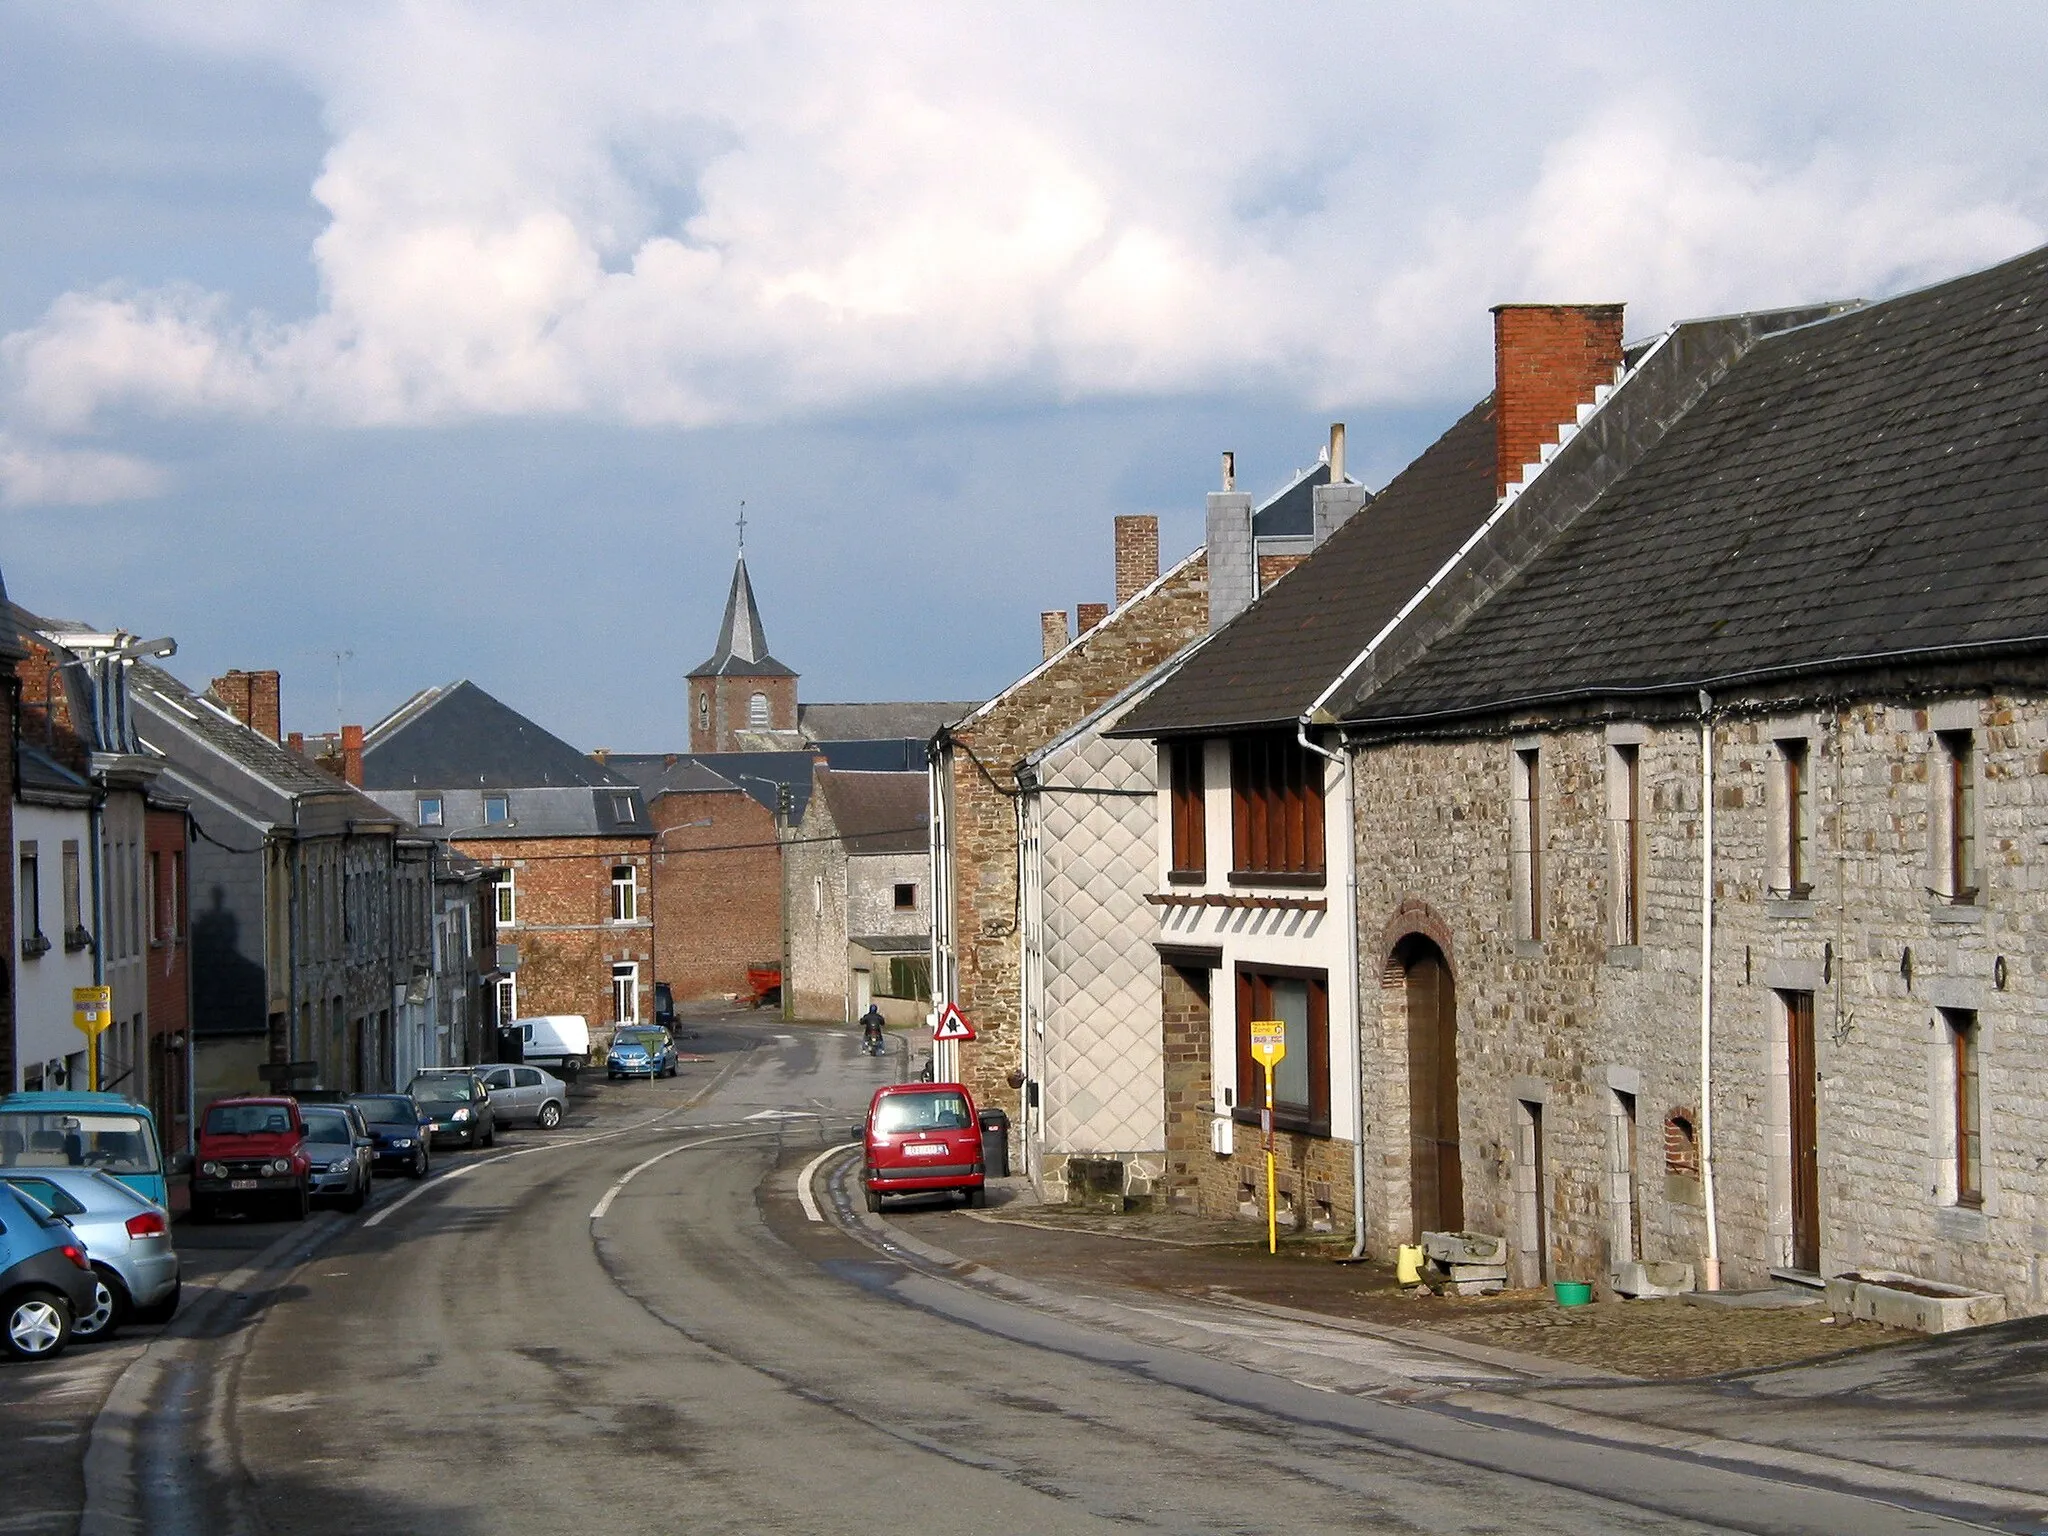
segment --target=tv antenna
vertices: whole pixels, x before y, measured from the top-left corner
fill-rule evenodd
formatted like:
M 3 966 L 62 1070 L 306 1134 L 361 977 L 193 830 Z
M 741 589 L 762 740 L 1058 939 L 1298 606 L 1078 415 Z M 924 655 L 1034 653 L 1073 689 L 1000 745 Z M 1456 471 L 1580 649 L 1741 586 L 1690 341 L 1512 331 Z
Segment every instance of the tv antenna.
M 334 686 L 335 718 L 337 741 L 344 722 L 343 717 L 342 688 L 342 667 L 344 662 L 354 658 L 355 654 L 352 648 L 343 648 L 331 653 L 335 665 Z

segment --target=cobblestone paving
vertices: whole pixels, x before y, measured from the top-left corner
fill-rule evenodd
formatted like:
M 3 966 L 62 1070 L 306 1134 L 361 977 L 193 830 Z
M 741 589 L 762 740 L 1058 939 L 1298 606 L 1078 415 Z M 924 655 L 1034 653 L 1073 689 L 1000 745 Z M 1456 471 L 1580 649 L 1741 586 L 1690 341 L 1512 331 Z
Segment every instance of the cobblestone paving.
M 1206 1299 L 1236 1298 L 1369 1323 L 1435 1331 L 1467 1341 L 1646 1378 L 1674 1379 L 1787 1363 L 1920 1337 L 1868 1323 L 1831 1323 L 1822 1307 L 1762 1309 L 1699 1306 L 1674 1299 L 1599 1302 L 1579 1308 L 1560 1308 L 1546 1291 L 1514 1291 L 1491 1297 L 1411 1296 L 1396 1284 L 1389 1264 L 1348 1262 L 1349 1237 L 1282 1236 L 1279 1255 L 1267 1254 L 1262 1232 L 1251 1222 L 1198 1220 L 1174 1214 L 1086 1212 L 1036 1205 L 1021 1191 L 982 1214 L 891 1213 L 952 1252 L 1028 1278 L 1093 1282 Z

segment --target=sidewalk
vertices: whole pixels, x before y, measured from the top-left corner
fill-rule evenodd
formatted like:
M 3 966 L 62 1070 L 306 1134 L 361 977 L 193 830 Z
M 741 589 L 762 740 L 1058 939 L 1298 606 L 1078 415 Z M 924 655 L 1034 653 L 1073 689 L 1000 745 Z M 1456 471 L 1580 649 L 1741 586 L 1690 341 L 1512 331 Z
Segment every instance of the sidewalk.
M 860 1220 L 974 1285 L 1117 1332 L 1198 1351 L 1332 1391 L 1414 1404 L 1470 1421 L 1512 1424 L 1694 1457 L 1972 1516 L 2009 1530 L 2048 1530 L 2048 1316 L 1934 1340 L 1866 1325 L 1827 1323 L 1823 1307 L 1726 1307 L 1671 1300 L 1603 1303 L 1570 1310 L 1529 1291 L 1490 1298 L 1409 1298 L 1386 1265 L 1348 1263 L 1349 1239 L 1283 1239 L 1276 1257 L 1254 1224 L 1147 1213 L 1103 1215 L 1042 1206 L 1021 1179 L 992 1184 L 987 1211 L 907 1208 Z

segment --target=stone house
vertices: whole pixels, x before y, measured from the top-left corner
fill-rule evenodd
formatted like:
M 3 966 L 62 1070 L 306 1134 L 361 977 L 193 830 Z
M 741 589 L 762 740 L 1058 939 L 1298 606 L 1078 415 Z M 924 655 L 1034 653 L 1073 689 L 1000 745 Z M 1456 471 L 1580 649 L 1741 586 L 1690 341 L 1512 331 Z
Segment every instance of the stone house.
M 349 729 L 343 731 L 344 768 L 389 815 L 403 818 L 425 836 L 498 871 L 492 883 L 492 932 L 485 941 L 517 952 L 495 984 L 493 1026 L 524 1016 L 576 1013 L 591 1023 L 593 1052 L 603 1048 L 612 1026 L 652 1018 L 655 920 L 648 893 L 654 834 L 639 788 L 466 680 L 421 691 L 351 744 Z
M 2048 388 L 2048 251 L 1875 305 L 1677 326 L 1632 368 L 1675 384 L 1661 428 L 1608 470 L 1570 461 L 1598 419 L 1433 584 L 1430 598 L 1364 650 L 1328 701 L 1353 758 L 1360 969 L 1380 980 L 1363 1031 L 1370 1233 L 1381 1251 L 1425 1227 L 1472 1227 L 1508 1237 L 1515 1280 L 1609 1279 L 1635 1259 L 1686 1263 L 1708 1287 L 1886 1269 L 1996 1293 L 2018 1310 L 2048 1307 L 2042 1256 L 2048 1145 L 2035 1110 L 2048 1083 L 2042 1034 L 2039 849 L 2048 838 Z M 1677 367 L 1686 342 L 1714 367 Z
M 1208 564 L 1200 549 L 1160 574 L 1156 517 L 1121 517 L 1115 527 L 1116 605 L 1081 605 L 1082 634 L 1070 639 L 1064 610 L 1042 615 L 1044 658 L 1040 666 L 936 735 L 931 745 L 932 984 L 936 1003 L 954 1002 L 969 1016 L 979 1037 L 971 1042 L 938 1045 L 935 1071 L 965 1083 L 980 1103 L 1006 1108 L 1014 1121 L 1021 1119 L 1026 1054 L 1022 1029 L 1024 991 L 1018 766 L 1028 755 L 1051 742 L 1172 657 L 1206 628 L 1209 614 Z
M 848 1021 L 859 1018 L 873 1002 L 893 1025 L 921 1021 L 930 1009 L 929 950 L 929 780 L 924 773 L 833 770 L 820 761 L 805 815 L 795 823 L 785 849 L 790 966 L 786 989 L 794 1017 Z
M 162 668 L 137 659 L 128 678 L 137 743 L 159 772 L 158 787 L 185 802 L 190 820 L 186 862 L 191 982 L 192 1093 L 197 1100 L 273 1085 L 351 1091 L 389 1088 L 396 1068 L 395 1011 L 409 976 L 410 937 L 400 938 L 396 864 L 401 820 L 277 741 L 274 709 L 242 720 L 216 694 L 195 692 Z M 247 699 L 231 674 L 220 691 L 247 709 Z

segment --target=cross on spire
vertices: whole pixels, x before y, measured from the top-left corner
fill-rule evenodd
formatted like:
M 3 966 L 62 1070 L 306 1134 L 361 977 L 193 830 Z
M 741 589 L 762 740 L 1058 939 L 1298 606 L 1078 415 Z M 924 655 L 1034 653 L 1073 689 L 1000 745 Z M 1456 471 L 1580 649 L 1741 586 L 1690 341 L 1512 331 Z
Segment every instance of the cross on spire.
M 739 550 L 743 556 L 746 523 L 745 508 L 745 503 L 742 499 L 739 504 L 739 515 L 737 521 Z

